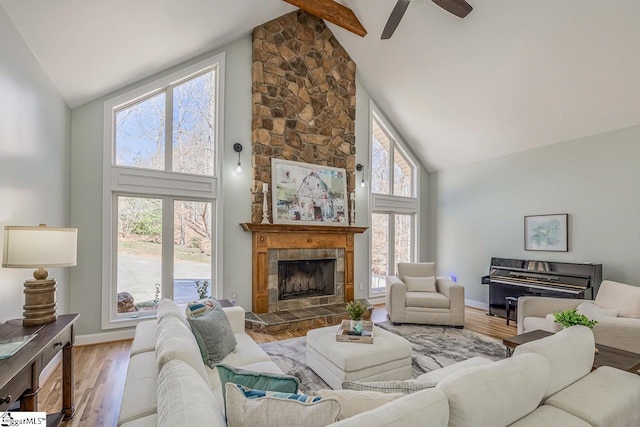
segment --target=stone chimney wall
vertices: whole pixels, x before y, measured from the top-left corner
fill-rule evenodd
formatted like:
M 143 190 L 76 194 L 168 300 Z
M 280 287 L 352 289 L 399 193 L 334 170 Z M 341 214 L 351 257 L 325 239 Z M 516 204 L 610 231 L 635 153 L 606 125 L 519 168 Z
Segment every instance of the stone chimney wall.
M 356 65 L 322 20 L 299 10 L 288 14 L 255 28 L 253 32 L 252 101 L 252 158 L 254 174 L 252 188 L 252 222 L 259 223 L 262 219 L 262 183 L 269 183 L 269 199 L 271 196 L 271 158 L 276 158 L 347 169 L 348 174 L 347 193 L 355 189 L 355 130 L 356 86 L 355 77 Z M 268 204 L 271 218 L 271 199 Z

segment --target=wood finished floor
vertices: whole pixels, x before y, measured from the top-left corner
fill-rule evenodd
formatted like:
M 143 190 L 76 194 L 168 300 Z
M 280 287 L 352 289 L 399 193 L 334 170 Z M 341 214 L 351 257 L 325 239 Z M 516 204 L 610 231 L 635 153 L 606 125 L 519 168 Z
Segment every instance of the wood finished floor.
M 107 427 L 116 426 L 123 390 L 131 344 L 131 340 L 126 340 L 95 345 L 74 347 L 75 375 L 75 401 L 76 413 L 75 418 L 62 424 L 68 427 L 72 426 L 93 427 L 103 426 Z M 516 333 L 514 322 L 507 326 L 504 319 L 488 316 L 484 310 L 466 307 L 465 328 L 501 340 Z M 48 380 L 42 385 L 39 395 L 39 410 L 49 413 L 59 411 L 61 406 L 61 370 L 59 365 Z M 307 329 L 270 335 L 247 331 L 257 343 L 263 343 L 302 336 L 306 336 Z M 387 313 L 384 306 L 375 306 L 372 316 L 373 322 L 381 322 L 387 320 Z

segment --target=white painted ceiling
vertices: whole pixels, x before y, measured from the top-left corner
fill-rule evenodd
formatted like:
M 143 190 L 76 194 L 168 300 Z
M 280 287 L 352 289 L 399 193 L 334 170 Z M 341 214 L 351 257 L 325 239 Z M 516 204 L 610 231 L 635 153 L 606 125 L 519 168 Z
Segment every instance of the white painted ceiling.
M 361 79 L 384 114 L 429 170 L 439 170 L 483 159 L 490 158 L 620 128 L 640 124 L 640 2 L 636 0 L 468 0 L 475 8 L 464 20 L 448 14 L 428 0 L 414 0 L 391 40 L 381 41 L 379 37 L 396 0 L 345 0 L 370 33 L 364 39 L 330 24 L 331 29 L 356 62 Z M 296 9 L 280 0 L 0 0 L 2 6 L 72 109 L 161 70 L 228 43 L 250 32 L 253 27 Z

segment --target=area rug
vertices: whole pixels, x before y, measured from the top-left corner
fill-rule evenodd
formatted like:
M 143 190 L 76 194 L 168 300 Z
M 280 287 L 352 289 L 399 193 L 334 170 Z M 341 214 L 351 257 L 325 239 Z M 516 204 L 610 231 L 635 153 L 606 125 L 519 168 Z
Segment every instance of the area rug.
M 405 338 L 413 344 L 412 364 L 412 377 L 415 378 L 423 373 L 460 361 L 476 356 L 480 356 L 495 360 L 504 359 L 505 347 L 499 341 L 468 330 L 457 329 L 450 327 L 444 327 L 417 325 L 408 325 L 396 326 L 389 322 L 376 323 L 376 325 Z M 306 365 L 305 358 L 306 337 L 300 337 L 260 345 L 282 371 L 300 379 L 302 392 L 312 393 L 318 390 L 331 388 Z

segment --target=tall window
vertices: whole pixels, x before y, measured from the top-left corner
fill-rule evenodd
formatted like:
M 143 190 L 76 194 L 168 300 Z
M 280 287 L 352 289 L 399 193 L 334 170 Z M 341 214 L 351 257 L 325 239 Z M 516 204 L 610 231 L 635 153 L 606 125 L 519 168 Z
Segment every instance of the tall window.
M 103 328 L 128 326 L 133 318 L 153 316 L 160 298 L 169 297 L 180 303 L 198 299 L 200 291 L 206 288 L 206 295 L 217 295 L 221 273 L 217 261 L 219 234 L 217 227 L 221 221 L 217 210 L 220 129 L 223 96 L 220 92 L 223 85 L 224 55 L 212 58 L 105 102 L 105 138 L 103 243 Z
M 396 274 L 396 267 L 398 262 L 413 262 L 416 258 L 415 242 L 416 228 L 416 218 L 419 206 L 416 187 L 416 168 L 414 163 L 384 125 L 379 116 L 374 113 L 372 117 L 371 142 L 371 175 L 372 209 L 372 239 L 371 246 L 372 264 L 371 297 L 385 293 L 386 276 Z

